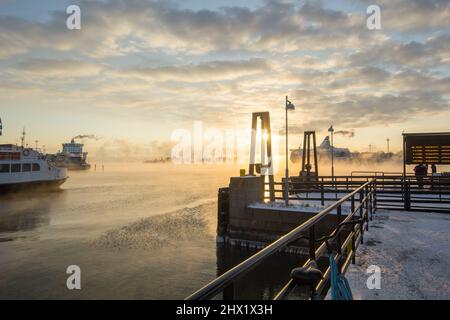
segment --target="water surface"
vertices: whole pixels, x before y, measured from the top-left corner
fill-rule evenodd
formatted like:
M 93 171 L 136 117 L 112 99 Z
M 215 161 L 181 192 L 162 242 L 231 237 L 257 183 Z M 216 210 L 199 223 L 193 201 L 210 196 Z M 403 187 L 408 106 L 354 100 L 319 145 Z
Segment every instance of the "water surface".
M 146 164 L 114 165 L 105 165 L 105 171 L 70 172 L 70 178 L 60 192 L 28 193 L 0 196 L 0 299 L 177 299 L 185 297 L 254 252 L 236 249 L 217 248 L 215 240 L 217 187 L 227 186 L 230 176 L 239 172 L 237 167 L 208 165 L 188 166 L 179 166 L 167 164 Z M 284 256 L 280 259 L 271 259 L 253 271 L 249 279 L 236 283 L 237 298 L 270 298 L 288 277 L 290 269 L 299 263 L 299 258 Z M 70 291 L 66 286 L 66 268 L 70 265 L 80 265 L 82 276 L 82 289 Z

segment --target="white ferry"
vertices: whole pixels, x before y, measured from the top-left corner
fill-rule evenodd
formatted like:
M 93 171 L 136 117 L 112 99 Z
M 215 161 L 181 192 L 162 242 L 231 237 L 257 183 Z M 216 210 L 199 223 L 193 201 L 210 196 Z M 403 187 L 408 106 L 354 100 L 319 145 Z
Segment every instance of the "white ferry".
M 0 144 L 0 193 L 6 191 L 13 191 L 28 188 L 57 188 L 68 179 L 66 169 L 54 166 L 45 155 L 38 151 L 31 148 L 25 148 L 10 144 Z

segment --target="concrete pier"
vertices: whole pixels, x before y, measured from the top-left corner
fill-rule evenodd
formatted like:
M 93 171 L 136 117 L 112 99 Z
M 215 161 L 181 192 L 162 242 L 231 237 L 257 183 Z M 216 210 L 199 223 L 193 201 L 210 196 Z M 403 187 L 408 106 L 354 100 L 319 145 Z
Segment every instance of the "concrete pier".
M 249 247 L 262 247 L 266 244 L 272 242 L 314 216 L 321 209 L 304 211 L 293 206 L 286 207 L 280 203 L 264 204 L 264 182 L 263 177 L 257 176 L 245 176 L 243 177 L 231 177 L 229 187 L 229 212 L 221 219 L 219 214 L 219 224 L 222 233 L 218 235 L 218 241 L 227 243 L 233 245 Z M 336 227 L 338 223 L 336 215 L 329 215 L 322 220 L 316 227 L 316 236 L 319 237 L 330 234 Z M 307 241 L 303 240 L 297 242 L 285 251 L 297 253 L 306 253 Z

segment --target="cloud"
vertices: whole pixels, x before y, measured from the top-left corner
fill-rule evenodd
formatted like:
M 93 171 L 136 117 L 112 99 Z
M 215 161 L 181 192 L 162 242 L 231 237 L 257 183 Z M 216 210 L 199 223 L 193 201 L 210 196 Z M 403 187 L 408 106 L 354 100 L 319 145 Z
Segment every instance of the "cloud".
M 349 131 L 351 130 L 337 130 L 339 131 L 335 131 L 334 134 L 339 135 L 345 136 L 351 138 L 353 138 L 355 136 L 355 132 L 353 130 Z
M 170 81 L 201 82 L 227 80 L 235 79 L 244 76 L 252 75 L 270 70 L 270 64 L 265 59 L 249 59 L 251 60 L 227 61 L 211 61 L 200 64 L 149 68 L 141 67 L 135 67 L 120 71 L 121 74 L 141 77 L 155 81 Z
M 78 77 L 97 76 L 107 67 L 105 65 L 97 63 L 91 63 L 78 60 L 65 60 L 43 59 L 30 59 L 17 63 L 12 69 L 27 76 L 52 77 L 58 77 L 69 78 Z
M 118 56 L 138 51 L 161 50 L 171 53 L 203 54 L 208 52 L 239 51 L 255 52 L 265 50 L 272 52 L 290 52 L 303 49 L 323 50 L 327 48 L 337 48 L 344 45 L 361 46 L 372 38 L 378 38 L 379 34 L 367 32 L 364 28 L 365 19 L 363 14 L 356 15 L 324 8 L 316 2 L 307 2 L 301 5 L 296 5 L 292 2 L 270 1 L 260 8 L 252 9 L 241 7 L 226 7 L 216 10 L 197 10 L 182 9 L 163 1 L 81 1 L 82 23 L 81 30 L 67 30 L 65 23 L 67 16 L 64 11 L 52 12 L 50 22 L 31 22 L 15 17 L 0 16 L 0 39 L 3 44 L 0 50 L 0 56 L 5 58 L 13 55 L 26 53 L 37 48 L 42 48 L 64 52 L 75 51 L 90 57 Z
M 350 56 L 352 63 L 356 65 L 377 64 L 387 64 L 399 66 L 413 66 L 417 68 L 423 67 L 442 66 L 450 67 L 449 51 L 450 53 L 450 33 L 430 37 L 425 43 L 414 41 L 403 43 L 398 43 L 391 41 L 387 41 L 377 45 L 367 48 L 367 50 L 360 51 Z
M 430 92 L 421 91 L 423 92 L 410 92 L 409 94 L 397 95 L 349 95 L 342 98 L 342 101 L 335 102 L 331 99 L 324 102 L 305 107 L 315 108 L 314 117 L 305 123 L 303 127 L 299 127 L 299 131 L 303 131 L 305 127 L 312 129 L 325 127 L 330 124 L 330 119 L 338 119 L 340 126 L 352 126 L 355 128 L 363 128 L 376 125 L 389 125 L 403 122 L 406 120 L 413 118 L 427 117 L 445 111 L 450 111 L 450 105 L 447 100 Z
M 132 114 L 141 121 L 148 120 L 156 125 L 175 124 L 200 119 L 215 126 L 247 125 L 251 111 L 271 110 L 274 127 L 282 127 L 284 97 L 288 94 L 302 113 L 292 130 L 328 127 L 331 122 L 339 122 L 339 127 L 356 129 L 380 124 L 405 122 L 423 115 L 449 111 L 450 87 L 450 37 L 448 21 L 448 1 L 381 1 L 383 30 L 367 31 L 365 10 L 341 8 L 320 2 L 267 1 L 258 7 L 226 6 L 216 9 L 185 9 L 171 2 L 159 1 L 115 0 L 111 1 L 81 1 L 82 29 L 74 31 L 65 29 L 65 11 L 51 12 L 48 21 L 29 21 L 22 18 L 0 15 L 0 90 L 3 102 L 32 100 L 44 105 L 57 103 L 62 105 L 91 106 L 92 110 L 111 117 L 126 117 Z M 134 148 L 129 141 L 118 140 L 106 148 Z M 361 0 L 349 0 L 350 4 L 357 2 L 361 5 L 370 2 Z

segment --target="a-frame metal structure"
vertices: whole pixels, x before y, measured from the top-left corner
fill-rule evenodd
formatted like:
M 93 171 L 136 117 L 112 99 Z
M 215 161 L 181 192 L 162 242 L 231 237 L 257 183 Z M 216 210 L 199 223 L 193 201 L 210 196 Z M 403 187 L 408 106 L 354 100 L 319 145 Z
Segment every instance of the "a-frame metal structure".
M 274 181 L 273 170 L 272 144 L 271 139 L 270 112 L 258 112 L 252 114 L 252 125 L 249 168 L 249 174 L 252 175 L 259 174 L 264 177 L 265 182 L 268 175 L 269 185 L 269 193 L 270 201 L 275 201 Z M 257 129 L 258 119 L 261 119 L 261 134 L 266 133 L 266 139 L 261 138 L 261 163 L 255 163 L 257 134 Z
M 299 174 L 301 178 L 302 177 L 318 177 L 318 167 L 317 152 L 316 139 L 316 135 L 315 131 L 305 131 L 304 134 L 303 150 L 302 157 L 302 166 Z M 312 170 L 311 157 L 311 141 L 312 143 L 312 149 L 314 164 L 314 170 Z

